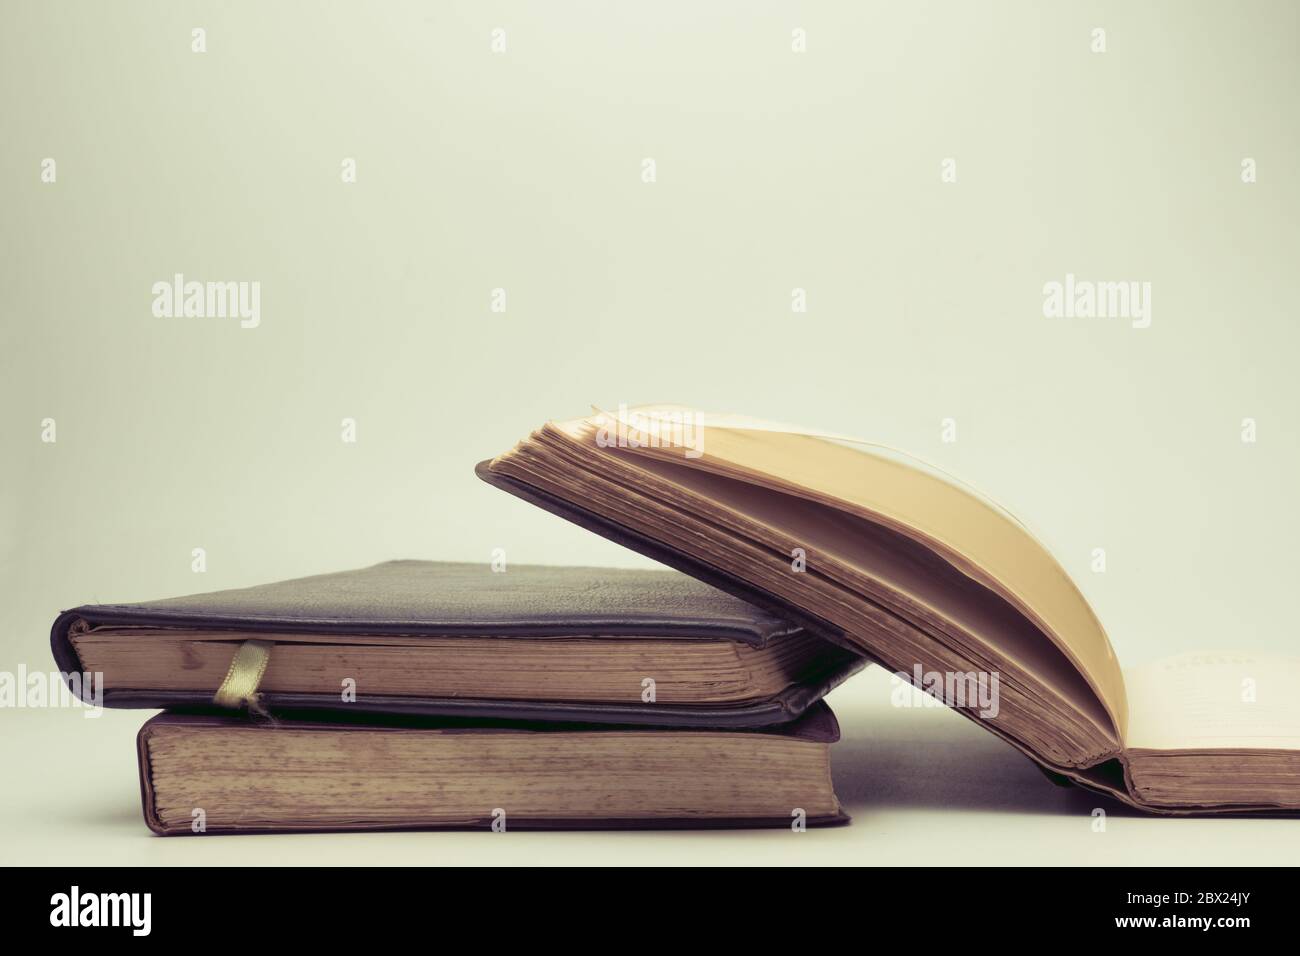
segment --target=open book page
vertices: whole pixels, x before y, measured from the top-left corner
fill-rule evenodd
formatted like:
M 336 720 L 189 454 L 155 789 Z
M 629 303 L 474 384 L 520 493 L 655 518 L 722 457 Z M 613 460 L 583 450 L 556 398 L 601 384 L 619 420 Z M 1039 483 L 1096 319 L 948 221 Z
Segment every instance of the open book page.
M 839 578 L 826 566 L 832 561 L 881 585 L 887 594 L 899 595 L 916 614 L 928 621 L 945 620 L 985 640 L 994 650 L 998 668 L 1017 667 L 1033 675 L 1035 680 L 1063 698 L 1119 746 L 1119 736 L 1099 697 L 1074 664 L 1056 645 L 1010 604 L 956 570 L 913 539 L 875 523 L 805 497 L 774 491 L 764 486 L 686 467 L 680 461 L 640 458 L 641 470 L 725 509 L 734 509 L 763 529 L 770 542 L 795 542 L 816 557 L 821 572 Z M 882 601 L 881 592 L 872 591 L 868 596 Z
M 1120 667 L 1099 621 L 1064 569 L 1027 530 L 998 507 L 957 484 L 912 463 L 834 440 L 771 427 L 720 427 L 706 414 L 695 413 L 704 424 L 696 447 L 684 455 L 682 449 L 642 447 L 636 453 L 666 459 L 804 497 L 874 520 L 924 543 L 962 571 L 1013 604 L 1043 630 L 1076 665 L 1104 703 L 1121 737 L 1125 731 L 1127 699 Z
M 1126 749 L 1175 750 L 1226 750 L 1247 749 L 1300 750 L 1300 658 L 1204 652 L 1176 656 L 1126 670 L 1124 675 L 1129 697 L 1129 723 L 1125 741 Z

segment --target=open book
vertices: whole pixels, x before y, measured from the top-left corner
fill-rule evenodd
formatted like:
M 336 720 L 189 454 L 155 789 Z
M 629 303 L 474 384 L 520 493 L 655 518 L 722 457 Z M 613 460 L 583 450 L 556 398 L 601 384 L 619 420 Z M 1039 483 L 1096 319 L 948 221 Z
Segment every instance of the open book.
M 482 478 L 600 534 L 733 593 L 860 653 L 932 691 L 1055 774 L 1145 809 L 1169 812 L 1300 810 L 1300 661 L 1254 658 L 1235 649 L 1184 657 L 1124 672 L 1096 615 L 1059 563 L 1017 520 L 991 502 L 934 470 L 878 447 L 670 406 L 653 406 L 547 424 L 502 456 L 478 467 Z

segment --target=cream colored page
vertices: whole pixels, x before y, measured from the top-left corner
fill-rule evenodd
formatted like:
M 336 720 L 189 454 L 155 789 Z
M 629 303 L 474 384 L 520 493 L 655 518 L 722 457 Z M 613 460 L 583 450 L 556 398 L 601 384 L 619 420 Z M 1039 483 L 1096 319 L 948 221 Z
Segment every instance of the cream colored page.
M 821 559 L 832 559 L 912 599 L 986 641 L 1003 660 L 1032 673 L 1046 687 L 1065 698 L 1104 731 L 1115 733 L 1111 718 L 1078 668 L 1029 620 L 983 588 L 973 584 L 957 572 L 937 573 L 934 561 L 917 558 L 921 547 L 909 540 L 906 552 L 893 542 L 902 535 L 882 532 L 879 525 L 816 501 L 777 492 L 757 484 L 721 476 L 715 472 L 686 468 L 677 460 L 644 459 L 640 469 L 662 481 L 739 512 L 778 539 L 796 541 Z M 581 429 L 565 427 L 565 432 L 579 441 L 585 433 Z
M 632 408 L 631 418 L 688 412 L 704 425 L 696 448 L 639 449 L 644 453 L 811 498 L 880 521 L 933 547 L 963 571 L 1009 600 L 1049 634 L 1089 680 L 1111 713 L 1121 738 L 1125 734 L 1127 699 L 1120 667 L 1099 620 L 1064 569 L 1024 527 L 992 503 L 922 467 L 828 437 L 800 434 L 780 426 L 750 425 L 741 420 L 685 410 L 675 405 Z M 587 427 L 603 424 L 594 418 L 583 421 Z M 688 429 L 684 434 L 693 439 L 697 433 Z
M 1127 749 L 1176 750 L 1257 749 L 1300 750 L 1300 658 L 1257 656 L 1228 653 L 1202 652 L 1176 656 L 1124 671 L 1129 697 L 1129 723 L 1125 743 Z

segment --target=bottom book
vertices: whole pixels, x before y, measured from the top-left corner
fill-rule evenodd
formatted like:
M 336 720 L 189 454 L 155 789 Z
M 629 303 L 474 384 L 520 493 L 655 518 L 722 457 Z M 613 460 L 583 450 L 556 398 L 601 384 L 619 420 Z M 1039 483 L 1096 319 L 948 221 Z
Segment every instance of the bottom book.
M 329 830 L 752 827 L 796 827 L 847 823 L 832 786 L 829 749 L 840 733 L 831 709 L 819 702 L 793 723 L 755 730 L 663 729 L 420 719 L 324 721 L 280 718 L 271 722 L 208 714 L 163 713 L 147 722 L 137 736 L 144 814 L 148 826 L 161 835 Z

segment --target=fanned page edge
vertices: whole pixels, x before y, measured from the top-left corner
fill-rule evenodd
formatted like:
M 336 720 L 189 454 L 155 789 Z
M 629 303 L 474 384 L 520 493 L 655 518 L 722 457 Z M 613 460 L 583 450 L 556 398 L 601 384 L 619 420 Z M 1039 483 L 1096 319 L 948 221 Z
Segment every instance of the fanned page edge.
M 672 425 L 687 419 L 699 440 L 697 448 L 666 448 L 658 441 L 626 448 L 627 452 L 665 460 L 812 500 L 886 526 L 918 541 L 965 575 L 1009 601 L 1052 641 L 1090 684 L 1112 721 L 1116 739 L 1123 742 L 1127 733 L 1128 701 L 1121 668 L 1101 622 L 1069 574 L 1021 520 L 974 487 L 906 452 L 878 443 L 726 414 L 714 415 L 681 405 L 622 406 L 616 414 L 597 410 L 595 416 L 549 423 L 561 428 L 578 424 L 597 429 L 611 424 L 638 432 L 641 438 L 658 437 L 643 430 L 647 419 Z M 1050 570 L 1062 587 L 1057 594 L 1092 626 L 1097 644 L 1092 662 L 1085 661 L 1076 647 L 1064 638 L 1061 626 L 1052 623 L 1005 573 L 996 574 L 968 542 L 958 543 L 915 520 L 908 520 L 899 507 L 876 509 L 715 456 L 711 462 L 707 435 L 717 432 L 770 433 L 828 443 L 940 485 L 995 517 L 1035 549 L 1044 569 Z M 636 416 L 644 416 L 641 427 Z
M 612 524 L 570 502 L 556 498 L 543 490 L 493 469 L 496 458 L 479 463 L 475 472 L 484 481 L 583 528 L 686 573 L 696 576 L 740 598 L 770 607 L 774 613 L 781 613 L 780 601 L 753 586 L 647 538 L 624 526 Z M 1191 804 L 1175 806 L 1151 804 L 1143 801 L 1133 788 L 1128 752 L 1119 747 L 1087 767 L 1068 767 L 1051 762 L 1002 730 L 958 708 L 960 713 L 1020 752 L 1057 782 L 1072 783 L 1084 790 L 1117 800 L 1136 809 L 1159 815 L 1186 816 L 1216 816 L 1222 814 L 1254 814 L 1293 815 L 1300 811 L 1289 807 L 1255 804 L 1205 806 Z M 834 626 L 810 617 L 794 608 L 792 613 L 802 621 L 805 628 L 837 644 Z

